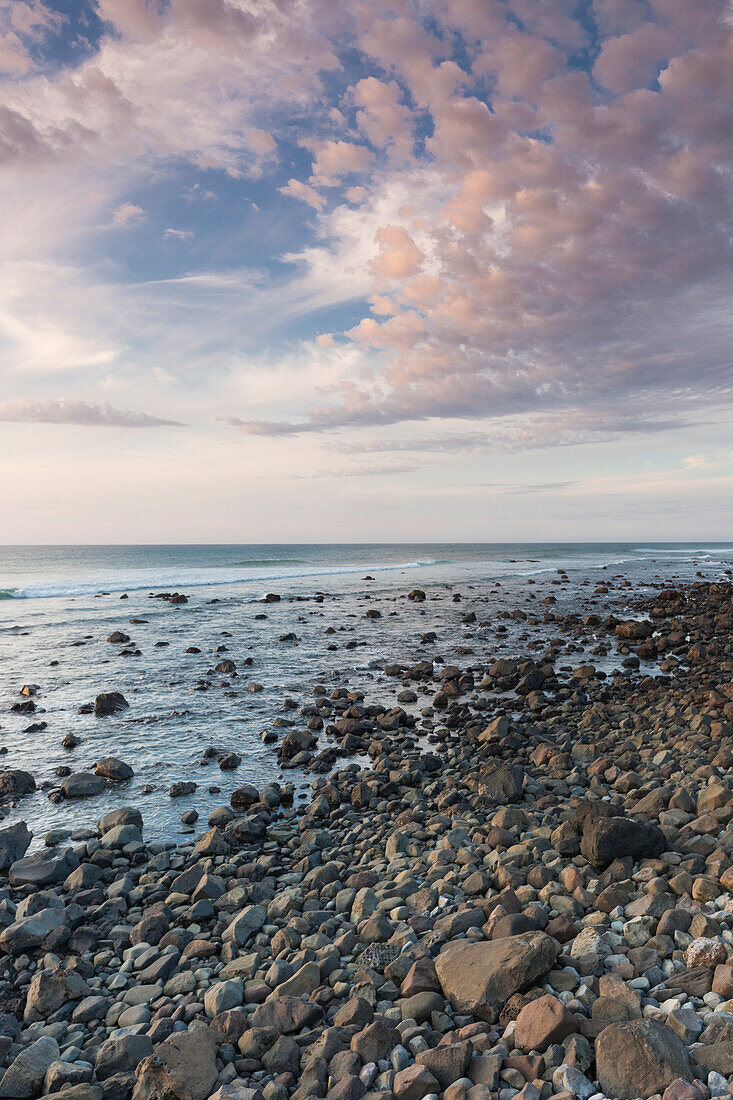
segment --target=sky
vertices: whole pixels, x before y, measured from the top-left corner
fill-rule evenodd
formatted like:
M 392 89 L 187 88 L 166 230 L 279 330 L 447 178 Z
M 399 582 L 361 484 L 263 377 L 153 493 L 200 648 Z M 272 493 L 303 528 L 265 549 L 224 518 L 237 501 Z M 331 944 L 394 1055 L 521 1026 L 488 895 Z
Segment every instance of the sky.
M 0 481 L 3 543 L 206 542 L 733 540 L 733 243 L 731 239 L 731 162 L 733 158 L 733 16 L 723 0 L 14 0 L 0 8 Z

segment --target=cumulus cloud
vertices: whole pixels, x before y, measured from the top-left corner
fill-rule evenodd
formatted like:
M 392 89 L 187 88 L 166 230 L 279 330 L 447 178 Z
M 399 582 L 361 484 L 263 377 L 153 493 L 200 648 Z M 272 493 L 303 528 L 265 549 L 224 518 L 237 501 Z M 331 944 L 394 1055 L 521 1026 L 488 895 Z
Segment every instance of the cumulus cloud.
M 195 375 L 219 332 L 229 341 L 208 362 L 247 373 L 241 352 L 241 300 L 253 300 L 251 329 L 271 334 L 276 323 L 348 303 L 347 320 L 317 317 L 303 347 L 315 346 L 330 382 L 307 399 L 277 390 L 237 427 L 245 434 L 280 436 L 443 420 L 488 420 L 486 447 L 523 445 L 520 423 L 502 440 L 506 418 L 526 419 L 526 441 L 610 438 L 608 409 L 639 408 L 638 432 L 699 417 L 706 404 L 724 405 L 733 395 L 729 350 L 732 249 L 728 230 L 733 120 L 731 37 L 724 0 L 595 0 L 584 8 L 560 0 L 317 0 L 169 0 L 96 0 L 105 33 L 80 59 L 5 82 L 0 97 L 0 138 L 7 184 L 8 235 L 20 253 L 34 229 L 25 210 L 28 179 L 46 179 L 33 210 L 44 210 L 65 179 L 79 218 L 66 255 L 88 231 L 80 211 L 107 187 L 114 225 L 132 225 L 144 212 L 109 180 L 152 179 L 163 165 L 257 180 L 259 203 L 282 203 L 277 191 L 312 208 L 291 251 L 279 256 L 269 294 L 256 297 L 269 272 L 247 280 L 223 271 L 187 272 L 144 292 L 165 297 L 175 349 L 191 346 L 189 313 L 205 316 L 193 354 L 177 371 Z M 18 372 L 55 362 L 90 372 L 118 361 L 121 341 L 107 330 L 113 310 L 75 288 L 76 314 L 61 325 L 54 312 L 79 270 L 44 251 L 40 226 L 37 258 L 0 271 L 4 303 L 0 316 Z M 18 4 L 22 25 L 4 27 L 29 48 L 49 33 L 48 17 L 38 2 Z M 145 307 L 126 289 L 117 294 L 128 332 Z M 217 195 L 202 178 L 186 192 L 190 199 Z M 157 234 L 183 239 L 192 231 L 162 227 L 177 215 L 169 211 Z M 332 338 L 313 340 L 325 323 Z M 65 209 L 44 225 L 64 223 Z M 132 348 L 137 361 L 151 350 Z
M 83 426 L 140 428 L 169 426 L 176 427 L 183 426 L 179 421 L 157 417 L 148 413 L 118 409 L 105 402 L 95 404 L 77 400 L 58 399 L 41 401 L 23 400 L 0 404 L 0 422 L 15 422 L 76 425 Z
M 112 223 L 116 226 L 123 226 L 129 224 L 138 222 L 145 217 L 145 211 L 140 207 L 130 202 L 126 202 L 117 206 L 113 212 L 112 219 Z

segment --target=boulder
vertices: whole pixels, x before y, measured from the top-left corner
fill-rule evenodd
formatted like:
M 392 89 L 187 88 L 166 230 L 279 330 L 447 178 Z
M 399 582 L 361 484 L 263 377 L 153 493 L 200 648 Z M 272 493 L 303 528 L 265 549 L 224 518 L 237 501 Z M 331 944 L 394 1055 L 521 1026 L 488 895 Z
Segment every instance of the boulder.
M 176 1033 L 158 1045 L 154 1054 L 143 1059 L 137 1068 L 132 1100 L 207 1100 L 213 1091 L 218 1077 L 216 1062 L 217 1039 L 216 1034 L 211 1028 L 204 1027 L 191 1031 Z
M 41 887 L 61 882 L 79 865 L 79 859 L 72 848 L 35 853 L 17 861 L 12 864 L 9 873 L 10 882 L 14 885 L 32 885 Z
M 393 1090 L 395 1100 L 420 1100 L 427 1095 L 439 1093 L 440 1089 L 439 1083 L 426 1067 L 419 1064 L 412 1064 L 397 1072 L 394 1079 Z
M 122 693 L 118 692 L 100 693 L 95 699 L 94 708 L 94 714 L 99 717 L 108 716 L 129 708 L 129 704 Z
M 51 1064 L 59 1058 L 60 1051 L 56 1039 L 49 1036 L 42 1036 L 21 1051 L 4 1073 L 0 1082 L 0 1097 L 10 1100 L 25 1100 L 25 1098 L 36 1098 L 41 1095 L 46 1074 Z
M 691 1080 L 694 1076 L 688 1053 L 679 1037 L 666 1025 L 651 1019 L 641 1019 L 629 1022 L 612 1024 L 602 1030 L 596 1041 L 596 1072 L 602 1091 L 621 1100 L 634 1100 L 639 1097 L 645 1098 L 661 1093 L 677 1078 L 682 1077 Z
M 472 1043 L 468 1040 L 441 1045 L 417 1054 L 416 1061 L 427 1068 L 430 1073 L 435 1077 L 443 1091 L 456 1081 L 466 1076 L 473 1053 Z
M 114 782 L 123 782 L 133 777 L 134 771 L 130 765 L 114 757 L 103 757 L 96 763 L 95 770 L 96 775 Z
M 603 870 L 617 859 L 629 856 L 636 860 L 647 858 L 656 858 L 667 849 L 668 844 L 664 835 L 658 827 L 648 822 L 639 822 L 623 817 L 601 817 L 590 813 L 584 823 L 581 844 L 581 853 L 596 870 Z
M 35 975 L 28 990 L 24 1018 L 26 1024 L 41 1020 L 45 1020 L 60 1007 L 68 1002 L 80 1000 L 92 992 L 77 971 L 60 965 L 55 967 L 40 969 Z
M 517 1019 L 514 1040 L 516 1046 L 526 1053 L 532 1050 L 544 1052 L 549 1045 L 562 1043 L 563 1039 L 579 1029 L 574 1016 L 558 998 L 548 994 L 531 1001 L 522 1008 Z
M 31 793 L 36 790 L 36 784 L 32 774 L 19 769 L 9 769 L 0 773 L 0 799 L 11 799 L 21 797 Z
M 142 833 L 143 825 L 143 820 L 141 812 L 133 807 L 122 807 L 103 816 L 97 823 L 97 827 L 100 837 L 110 830 L 118 826 L 130 824 L 136 826 Z
M 64 909 L 55 908 L 45 908 L 31 915 L 20 918 L 7 927 L 0 935 L 0 949 L 10 954 L 18 955 L 29 949 L 38 947 L 49 933 L 65 925 Z
M 138 844 L 142 843 L 142 835 L 140 830 L 136 825 L 130 824 L 122 824 L 114 827 L 105 832 L 101 839 L 101 847 L 105 849 L 118 850 L 123 848 L 129 844 Z
M 504 764 L 480 775 L 478 781 L 479 789 L 482 795 L 502 804 L 514 803 L 520 800 L 522 796 L 524 773 L 520 767 L 508 764 Z
M 144 1058 L 149 1057 L 153 1052 L 153 1043 L 148 1035 L 126 1034 L 111 1037 L 101 1044 L 97 1051 L 95 1062 L 95 1069 L 96 1077 L 100 1080 L 104 1080 L 115 1074 L 135 1071 Z
M 103 792 L 106 788 L 105 780 L 101 776 L 88 772 L 80 772 L 67 777 L 62 781 L 61 788 L 63 796 L 68 799 L 77 799 L 95 796 Z
M 281 1034 L 285 1035 L 298 1032 L 305 1027 L 311 1027 L 321 1019 L 323 1012 L 321 1006 L 314 1002 L 307 1001 L 294 997 L 276 997 L 268 998 L 265 1003 L 258 1005 L 252 1016 L 252 1026 L 256 1028 L 273 1027 Z
M 525 989 L 547 973 L 555 963 L 560 950 L 558 943 L 543 932 L 535 931 L 499 940 L 478 942 L 456 941 L 444 949 L 435 960 L 436 970 L 443 992 L 457 1012 L 472 1014 L 490 1023 L 495 1022 L 503 1006 L 512 995 Z
M 28 829 L 25 821 L 19 821 L 10 827 L 0 830 L 0 870 L 5 871 L 15 862 L 24 856 L 31 842 L 32 834 Z
M 260 931 L 267 919 L 267 911 L 262 905 L 252 905 L 247 907 L 234 917 L 225 930 L 222 937 L 224 942 L 232 942 L 238 946 L 243 946 Z

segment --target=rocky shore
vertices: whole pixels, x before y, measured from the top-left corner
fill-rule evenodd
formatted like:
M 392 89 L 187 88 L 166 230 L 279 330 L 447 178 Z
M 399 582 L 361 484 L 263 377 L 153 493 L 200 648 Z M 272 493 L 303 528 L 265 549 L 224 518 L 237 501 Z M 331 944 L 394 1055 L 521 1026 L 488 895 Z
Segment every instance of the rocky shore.
M 312 800 L 296 809 L 290 784 L 237 788 L 229 805 L 213 811 L 206 831 L 182 844 L 146 843 L 143 817 L 135 806 L 115 811 L 68 840 L 28 856 L 33 820 L 0 830 L 0 1099 L 63 1095 L 65 1100 L 423 1100 L 581 1100 L 662 1096 L 667 1100 L 703 1100 L 733 1092 L 733 585 L 701 583 L 638 597 L 638 619 L 569 616 L 557 621 L 558 638 L 534 656 L 484 660 L 475 647 L 462 667 L 427 660 L 385 668 L 397 691 L 397 705 L 367 704 L 361 692 L 319 686 L 278 744 L 278 759 L 313 771 Z M 568 641 L 591 632 L 601 637 L 598 654 L 617 653 L 622 669 L 609 677 L 593 665 L 560 665 Z M 0 772 L 2 799 L 21 799 L 33 786 L 27 772 Z M 125 775 L 107 758 L 102 772 L 82 782 Z

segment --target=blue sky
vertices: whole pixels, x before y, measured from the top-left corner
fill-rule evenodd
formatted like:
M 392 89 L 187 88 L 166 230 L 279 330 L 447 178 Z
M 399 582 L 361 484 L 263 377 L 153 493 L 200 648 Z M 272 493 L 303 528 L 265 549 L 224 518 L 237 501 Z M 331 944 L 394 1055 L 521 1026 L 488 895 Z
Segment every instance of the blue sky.
M 732 538 L 730 173 L 733 94 L 730 27 L 723 2 L 694 5 L 687 0 L 344 0 L 56 0 L 17 0 L 0 14 L 0 378 L 0 469 L 7 509 L 6 541 L 274 540 Z

